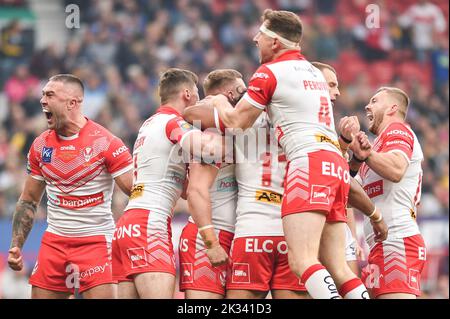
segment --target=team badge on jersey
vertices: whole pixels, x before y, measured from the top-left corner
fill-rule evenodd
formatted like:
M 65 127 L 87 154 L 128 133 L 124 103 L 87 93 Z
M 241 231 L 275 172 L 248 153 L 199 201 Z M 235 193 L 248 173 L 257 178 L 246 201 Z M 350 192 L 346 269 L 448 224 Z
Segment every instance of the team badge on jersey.
M 93 154 L 93 151 L 91 147 L 86 147 L 83 151 L 83 155 L 85 159 L 86 163 L 87 161 L 88 163 L 91 158 Z
M 48 147 L 48 148 L 44 146 L 42 150 L 42 161 L 45 163 L 50 163 L 51 161 L 53 152 L 53 148 L 52 147 Z

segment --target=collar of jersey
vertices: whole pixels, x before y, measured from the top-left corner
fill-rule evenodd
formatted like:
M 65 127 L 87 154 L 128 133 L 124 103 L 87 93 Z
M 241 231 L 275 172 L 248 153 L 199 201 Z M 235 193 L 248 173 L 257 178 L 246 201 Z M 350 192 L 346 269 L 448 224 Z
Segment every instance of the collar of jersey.
M 162 105 L 158 108 L 157 113 L 168 114 L 173 114 L 182 117 L 182 115 L 175 109 L 169 105 L 165 104 L 167 105 Z
M 275 59 L 275 60 L 265 63 L 266 65 L 282 61 L 295 60 L 305 60 L 305 58 L 301 53 L 301 51 L 297 50 L 288 50 Z

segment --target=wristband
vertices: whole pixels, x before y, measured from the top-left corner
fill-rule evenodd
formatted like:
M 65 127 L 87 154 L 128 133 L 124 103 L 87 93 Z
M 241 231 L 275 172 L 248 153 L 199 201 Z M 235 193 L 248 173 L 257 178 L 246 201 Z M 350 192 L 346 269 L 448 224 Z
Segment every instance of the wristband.
M 372 213 L 370 215 L 366 216 L 371 219 L 372 217 L 373 216 L 374 216 L 377 210 L 377 209 L 376 205 Z
M 349 140 L 346 138 L 341 134 L 338 136 L 347 144 L 353 143 L 352 142 L 352 140 Z
M 363 159 L 359 159 L 355 154 L 353 154 L 352 159 L 353 159 L 358 162 L 360 163 L 364 163 L 368 158 L 367 156 L 367 158 L 362 160 Z
M 375 223 L 378 223 L 382 221 L 383 219 L 383 217 L 381 213 L 380 212 L 380 217 L 378 219 L 374 220 L 371 220 Z
M 200 232 L 207 229 L 212 228 L 213 228 L 215 227 L 211 224 L 204 226 L 198 229 L 199 233 Z

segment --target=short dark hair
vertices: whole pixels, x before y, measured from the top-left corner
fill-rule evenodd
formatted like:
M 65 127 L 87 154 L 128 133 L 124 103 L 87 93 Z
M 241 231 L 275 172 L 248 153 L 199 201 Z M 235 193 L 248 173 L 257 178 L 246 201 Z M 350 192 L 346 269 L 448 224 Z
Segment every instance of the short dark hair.
M 261 19 L 263 22 L 267 20 L 268 24 L 265 26 L 270 30 L 276 33 L 286 39 L 296 43 L 299 43 L 301 39 L 303 27 L 300 18 L 294 13 L 289 11 L 266 9 L 263 13 Z
M 312 65 L 318 69 L 323 72 L 324 69 L 328 69 L 333 72 L 333 73 L 337 75 L 337 73 L 336 71 L 331 65 L 319 62 L 311 62 Z
M 65 83 L 75 84 L 79 86 L 84 94 L 84 86 L 81 80 L 77 76 L 70 74 L 58 74 L 53 76 L 48 80 L 51 81 L 55 81 Z
M 196 86 L 198 82 L 198 76 L 194 73 L 188 70 L 181 69 L 175 68 L 170 68 L 161 75 L 159 82 L 159 94 L 162 104 L 164 104 L 177 93 L 180 89 L 180 85 L 186 84 Z
M 241 73 L 233 69 L 219 69 L 211 72 L 207 75 L 203 83 L 203 87 L 205 94 L 216 94 L 212 93 L 221 89 L 224 85 L 228 84 L 237 79 L 242 79 L 243 77 Z

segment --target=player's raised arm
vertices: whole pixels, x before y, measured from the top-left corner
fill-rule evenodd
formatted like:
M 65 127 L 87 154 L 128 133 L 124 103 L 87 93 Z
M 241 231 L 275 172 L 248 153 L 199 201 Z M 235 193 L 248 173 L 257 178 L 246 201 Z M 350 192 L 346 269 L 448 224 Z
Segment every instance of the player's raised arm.
M 23 262 L 21 252 L 21 250 L 32 228 L 37 208 L 43 194 L 45 186 L 45 182 L 34 178 L 30 175 L 26 178 L 24 189 L 16 205 L 16 208 L 13 217 L 12 238 L 8 258 L 8 263 L 12 270 L 20 271 L 23 267 Z
M 254 106 L 245 99 L 241 99 L 238 103 L 234 109 L 226 97 L 222 95 L 217 95 L 212 98 L 211 101 L 217 115 L 215 114 L 220 125 L 226 128 L 239 128 L 244 130 L 252 126 L 252 125 L 259 116 L 263 110 Z
M 194 105 L 186 108 L 183 113 L 183 117 L 186 121 L 203 130 L 210 128 L 216 127 L 216 123 L 214 117 L 214 108 L 211 103 L 210 104 L 212 96 L 209 96 Z M 197 123 L 201 125 L 199 127 Z

